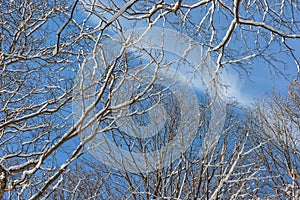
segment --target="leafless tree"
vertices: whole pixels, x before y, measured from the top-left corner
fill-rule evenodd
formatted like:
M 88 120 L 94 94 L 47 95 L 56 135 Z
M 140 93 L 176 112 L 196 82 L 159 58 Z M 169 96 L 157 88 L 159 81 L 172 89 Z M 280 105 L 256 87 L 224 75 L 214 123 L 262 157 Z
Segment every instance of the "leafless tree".
M 183 155 L 169 166 L 151 172 L 143 173 L 132 173 L 112 169 L 96 161 L 90 157 L 83 156 L 75 162 L 81 163 L 81 166 L 77 165 L 71 168 L 63 182 L 52 195 L 53 198 L 58 198 L 63 196 L 69 199 L 83 199 L 87 198 L 96 199 L 102 199 L 106 198 L 117 199 L 220 199 L 237 199 L 255 197 L 255 191 L 260 189 L 258 185 L 252 185 L 253 181 L 261 181 L 268 178 L 263 175 L 265 170 L 258 160 L 253 159 L 256 150 L 262 146 L 262 144 L 254 144 L 257 138 L 250 128 L 253 124 L 253 119 L 246 117 L 241 119 L 240 114 L 245 112 L 239 110 L 239 114 L 235 113 L 231 110 L 223 132 L 216 146 L 209 152 L 205 155 L 199 155 L 200 146 L 203 145 L 201 136 L 207 131 L 208 120 L 204 124 L 195 140 Z
M 168 140 L 175 137 L 172 131 L 176 126 L 171 119 L 166 131 L 149 144 L 140 139 L 134 140 L 122 133 L 122 123 L 116 122 L 126 116 L 119 115 L 124 108 L 129 108 L 130 112 L 125 115 L 141 121 L 138 116 L 147 113 L 133 106 L 143 106 L 149 102 L 148 111 L 161 108 L 173 110 L 167 118 L 176 120 L 176 101 L 168 97 L 168 90 L 159 88 L 155 82 L 160 80 L 156 73 L 164 66 L 183 61 L 178 59 L 170 63 L 165 63 L 163 49 L 148 50 L 142 48 L 132 54 L 126 50 L 124 44 L 133 44 L 127 32 L 144 26 L 148 30 L 155 27 L 162 27 L 172 29 L 188 36 L 201 45 L 205 54 L 217 63 L 214 79 L 218 75 L 219 69 L 233 67 L 241 73 L 248 73 L 258 62 L 264 62 L 277 74 L 284 75 L 283 67 L 295 67 L 299 70 L 299 61 L 291 44 L 299 37 L 299 4 L 293 1 L 244 0 L 224 1 L 220 0 L 184 1 L 139 1 L 135 0 L 121 1 L 75 0 L 71 2 L 65 0 L 57 1 L 16 0 L 6 1 L 0 0 L 0 163 L 0 180 L 1 186 L 0 197 L 6 199 L 75 198 L 110 198 L 137 199 L 164 198 L 237 199 L 262 197 L 264 191 L 252 193 L 260 190 L 262 181 L 252 185 L 254 180 L 267 179 L 269 174 L 272 180 L 277 181 L 271 173 L 262 177 L 264 169 L 254 161 L 273 162 L 267 171 L 271 172 L 274 168 L 279 172 L 281 167 L 287 165 L 290 182 L 281 180 L 287 190 L 285 195 L 296 196 L 297 162 L 287 156 L 286 164 L 270 159 L 263 149 L 265 143 L 270 145 L 269 138 L 276 137 L 265 129 L 269 137 L 262 139 L 251 131 L 255 125 L 250 117 L 243 120 L 229 112 L 225 127 L 210 149 L 204 152 L 199 148 L 207 129 L 209 123 L 204 117 L 211 114 L 204 105 L 202 114 L 199 118 L 199 130 L 192 144 L 174 163 L 151 171 L 133 173 L 126 171 L 118 171 L 100 163 L 91 157 L 84 147 L 93 147 L 93 143 L 101 131 L 109 133 L 116 145 L 122 145 L 133 152 L 139 150 L 147 152 L 149 149 L 162 147 Z M 130 65 L 147 66 L 143 69 L 152 68 L 146 83 L 141 84 L 129 100 L 123 101 L 119 97 L 118 88 L 122 87 L 123 82 L 131 79 L 125 76 L 137 74 L 143 71 L 130 71 Z M 78 112 L 72 112 L 72 102 L 79 100 L 74 96 L 86 95 L 87 89 L 89 105 Z M 104 47 L 107 40 L 113 40 L 117 35 L 124 42 L 118 52 L 114 51 L 120 43 L 109 43 L 111 49 Z M 284 156 L 297 155 L 295 144 L 279 151 Z M 99 130 L 88 135 L 81 133 L 96 122 Z M 87 73 L 85 69 L 86 64 L 93 64 L 97 70 Z M 257 160 L 250 160 L 254 152 L 262 152 Z M 131 60 L 142 60 L 145 54 L 150 61 L 146 63 Z M 297 100 L 293 106 L 299 106 L 297 93 L 291 90 Z M 296 130 L 299 123 L 292 122 L 286 126 L 292 126 Z M 290 59 L 294 60 L 295 66 L 287 66 Z M 142 77 L 137 76 L 137 80 L 144 80 L 146 71 Z M 205 105 L 209 106 L 212 102 L 208 99 Z M 94 81 L 87 82 L 87 75 Z M 298 120 L 297 113 L 291 119 Z M 95 112 L 92 118 L 88 117 L 91 112 Z M 181 115 L 188 110 L 181 110 Z M 288 113 L 296 110 L 291 108 Z M 101 185 L 91 185 L 94 182 Z
M 299 149 L 300 123 L 299 119 L 300 109 L 300 99 L 299 93 L 300 89 L 298 81 L 295 80 L 291 85 L 288 97 L 284 97 L 274 94 L 271 99 L 265 102 L 259 102 L 258 109 L 256 115 L 259 120 L 257 134 L 261 138 L 258 140 L 268 142 L 257 152 L 257 156 L 261 157 L 267 173 L 270 177 L 270 180 L 263 183 L 263 186 L 269 188 L 269 196 L 275 199 L 299 199 L 300 195 L 299 180 Z
M 1 161 L 2 165 L 7 172 L 6 177 L 7 183 L 0 183 L 6 186 L 6 199 L 25 198 L 38 198 L 43 192 L 59 175 L 66 168 L 62 166 L 63 154 L 57 155 L 59 148 L 66 148 L 71 138 L 72 128 L 70 124 L 71 111 L 66 109 L 72 98 L 72 74 L 76 67 L 80 55 L 79 50 L 82 45 L 88 45 L 85 41 L 86 36 L 81 33 L 81 28 L 73 19 L 73 13 L 78 2 L 70 4 L 66 1 L 59 2 L 53 1 L 0 1 L 1 8 L 0 21 L 1 32 L 0 45 L 0 97 L 0 115 Z

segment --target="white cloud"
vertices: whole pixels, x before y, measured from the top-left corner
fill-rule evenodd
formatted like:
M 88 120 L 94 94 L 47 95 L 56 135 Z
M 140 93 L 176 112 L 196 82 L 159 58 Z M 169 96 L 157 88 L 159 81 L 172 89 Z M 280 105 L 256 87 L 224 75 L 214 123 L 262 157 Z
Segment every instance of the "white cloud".
M 235 100 L 244 106 L 251 106 L 252 100 L 251 102 L 251 97 L 245 92 L 247 91 L 245 87 L 245 80 L 241 78 L 240 78 L 238 73 L 232 70 L 222 70 L 220 74 L 223 84 L 227 86 L 226 88 L 226 92 L 225 92 L 227 99 L 227 101 L 231 102 L 231 101 Z

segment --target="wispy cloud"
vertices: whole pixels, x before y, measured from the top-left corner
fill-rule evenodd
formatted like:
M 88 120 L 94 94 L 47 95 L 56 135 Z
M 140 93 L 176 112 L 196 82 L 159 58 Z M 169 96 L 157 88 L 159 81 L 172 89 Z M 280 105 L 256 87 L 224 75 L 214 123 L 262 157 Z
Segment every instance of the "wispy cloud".
M 236 101 L 243 105 L 244 106 L 250 106 L 251 104 L 251 96 L 250 98 L 248 94 L 245 94 L 245 80 L 240 77 L 238 73 L 234 71 L 224 70 L 220 73 L 220 75 L 223 83 L 226 87 L 226 92 L 225 92 L 227 99 L 228 102 Z
M 244 76 L 239 74 L 235 71 L 229 69 L 221 71 L 220 75 L 224 84 L 228 86 L 226 90 L 227 101 L 235 100 L 243 106 L 250 107 L 258 100 L 269 97 L 267 96 L 272 94 L 273 91 L 282 95 L 288 95 L 288 87 L 289 83 L 292 79 L 297 73 L 295 68 L 286 69 L 285 73 L 290 74 L 285 78 L 271 74 L 269 68 L 265 66 L 261 66 L 254 70 L 248 71 L 251 73 L 250 78 L 244 75 Z

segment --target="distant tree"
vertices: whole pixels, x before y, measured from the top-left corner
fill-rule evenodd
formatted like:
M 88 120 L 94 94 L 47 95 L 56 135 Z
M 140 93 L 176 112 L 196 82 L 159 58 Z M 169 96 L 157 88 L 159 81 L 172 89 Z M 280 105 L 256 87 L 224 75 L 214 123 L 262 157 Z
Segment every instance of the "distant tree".
M 257 137 L 251 129 L 254 126 L 253 119 L 246 117 L 244 111 L 235 109 L 228 111 L 228 118 L 223 132 L 216 146 L 204 155 L 200 156 L 199 152 L 203 144 L 199 142 L 205 133 L 208 119 L 204 124 L 196 139 L 183 155 L 179 158 L 171 165 L 154 171 L 143 173 L 131 173 L 124 171 L 120 171 L 110 168 L 88 156 L 83 156 L 76 161 L 76 165 L 72 166 L 68 172 L 64 175 L 64 179 L 56 189 L 49 197 L 56 199 L 62 197 L 69 199 L 103 199 L 107 198 L 114 199 L 207 199 L 237 199 L 255 197 L 256 191 L 260 189 L 258 185 L 252 185 L 252 182 L 264 180 L 263 174 L 264 170 L 259 160 L 253 158 L 256 149 L 260 148 L 264 144 L 256 144 L 252 143 Z M 245 117 L 240 117 L 242 113 Z
M 300 137 L 300 85 L 296 79 L 289 89 L 289 97 L 283 97 L 275 94 L 268 100 L 264 102 L 260 102 L 257 106 L 256 116 L 259 120 L 259 124 L 257 124 L 257 135 L 261 138 L 257 141 L 263 141 L 267 143 L 256 152 L 257 156 L 262 159 L 262 166 L 265 168 L 268 179 L 262 183 L 262 187 L 266 187 L 268 192 L 266 194 L 275 199 L 299 199 L 300 195 L 299 181 L 300 159 L 299 145 Z

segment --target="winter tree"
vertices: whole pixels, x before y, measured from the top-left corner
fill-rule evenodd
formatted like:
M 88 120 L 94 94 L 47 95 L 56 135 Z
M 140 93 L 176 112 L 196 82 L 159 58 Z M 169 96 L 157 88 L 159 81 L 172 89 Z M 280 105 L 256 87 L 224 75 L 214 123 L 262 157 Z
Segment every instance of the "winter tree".
M 285 77 L 285 68 L 299 69 L 299 58 L 294 47 L 300 37 L 300 14 L 298 2 L 294 1 L 249 0 L 153 1 L 76 0 L 72 1 L 0 0 L 0 197 L 4 199 L 156 199 L 189 199 L 298 198 L 298 155 L 297 136 L 299 128 L 299 103 L 298 86 L 290 90 L 291 95 L 289 101 L 274 100 L 275 104 L 260 107 L 256 114 L 231 104 L 226 105 L 225 96 L 226 87 L 219 76 L 222 70 L 232 69 L 251 79 L 251 70 L 258 70 L 262 62 L 274 75 Z M 266 115 L 264 108 L 271 114 Z

